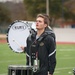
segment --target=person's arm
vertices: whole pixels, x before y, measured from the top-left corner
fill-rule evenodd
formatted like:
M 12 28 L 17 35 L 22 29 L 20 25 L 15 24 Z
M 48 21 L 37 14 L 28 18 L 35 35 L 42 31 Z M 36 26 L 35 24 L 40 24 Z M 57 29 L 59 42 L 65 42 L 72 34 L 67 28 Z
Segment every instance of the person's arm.
M 25 54 L 27 47 L 28 46 L 24 47 L 26 46 L 20 46 L 20 47 L 23 51 Z M 28 44 L 28 39 L 27 37 L 26 43 Z
M 51 37 L 49 37 L 47 43 L 48 41 L 48 46 L 47 44 L 48 48 L 48 52 L 49 56 L 48 54 L 49 59 L 49 63 L 48 61 L 49 65 L 49 75 L 53 75 L 55 69 L 56 63 L 56 44 L 55 40 Z

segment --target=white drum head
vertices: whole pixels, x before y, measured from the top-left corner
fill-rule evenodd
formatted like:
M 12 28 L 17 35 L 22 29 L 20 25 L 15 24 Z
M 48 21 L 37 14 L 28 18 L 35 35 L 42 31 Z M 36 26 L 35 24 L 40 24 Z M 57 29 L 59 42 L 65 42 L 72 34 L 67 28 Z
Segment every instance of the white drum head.
M 26 22 L 28 21 L 18 21 L 18 20 L 14 22 L 8 27 L 7 37 L 7 41 L 9 46 L 14 52 L 16 52 L 20 53 L 24 51 L 19 47 L 23 46 L 26 47 L 26 42 L 27 38 L 30 34 L 30 28 L 31 28 L 33 23 L 32 22 L 30 26 L 30 23 Z

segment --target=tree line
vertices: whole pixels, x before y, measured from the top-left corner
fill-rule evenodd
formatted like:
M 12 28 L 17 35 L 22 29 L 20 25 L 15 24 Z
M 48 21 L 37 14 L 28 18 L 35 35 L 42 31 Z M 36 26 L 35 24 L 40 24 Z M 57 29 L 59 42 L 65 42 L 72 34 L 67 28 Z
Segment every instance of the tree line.
M 23 0 L 23 3 L 14 3 L 12 2 L 0 3 L 0 26 L 4 26 L 3 25 L 5 26 L 7 23 L 7 25 L 14 21 L 15 20 L 30 20 L 34 21 L 37 14 L 40 13 L 46 13 L 46 0 Z M 75 12 L 74 14 L 71 10 L 70 11 L 68 7 L 66 7 L 66 3 L 67 3 L 72 0 L 49 0 L 49 15 L 52 21 L 54 19 L 55 20 L 60 18 L 64 18 L 67 22 L 70 18 L 73 22 L 75 19 Z

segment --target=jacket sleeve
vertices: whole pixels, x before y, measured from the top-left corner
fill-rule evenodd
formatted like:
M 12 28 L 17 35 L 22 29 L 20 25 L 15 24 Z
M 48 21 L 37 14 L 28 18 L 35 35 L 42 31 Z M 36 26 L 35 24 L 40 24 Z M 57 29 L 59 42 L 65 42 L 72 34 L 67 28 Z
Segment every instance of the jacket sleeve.
M 26 53 L 26 48 L 28 47 L 24 47 L 24 51 L 22 52 Z
M 29 61 L 30 51 L 30 46 L 31 44 L 30 37 L 28 37 L 26 43 L 27 43 L 27 47 L 25 48 L 26 56 L 26 65 L 29 65 Z
M 28 53 L 29 51 L 29 41 L 30 43 L 29 38 L 31 37 L 28 37 L 26 41 L 26 47 L 24 47 L 24 53 Z
M 47 44 L 48 42 L 47 46 L 48 54 L 49 62 L 48 60 L 49 67 L 48 70 L 49 68 L 49 73 L 52 74 L 53 74 L 55 69 L 56 63 L 56 42 L 54 38 L 50 36 L 49 36 L 47 40 Z

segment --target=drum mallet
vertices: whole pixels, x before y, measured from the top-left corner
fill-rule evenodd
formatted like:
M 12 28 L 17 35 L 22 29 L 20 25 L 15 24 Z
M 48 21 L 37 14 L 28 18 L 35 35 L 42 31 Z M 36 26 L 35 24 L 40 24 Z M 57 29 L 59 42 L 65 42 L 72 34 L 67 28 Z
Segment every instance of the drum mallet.
M 26 52 L 26 54 L 29 58 L 29 66 L 31 66 L 31 58 Z M 14 39 L 13 38 L 13 43 L 14 41 L 17 45 L 21 47 L 21 45 Z
M 14 42 L 19 46 L 21 47 L 21 46 L 14 38 L 13 41 Z

